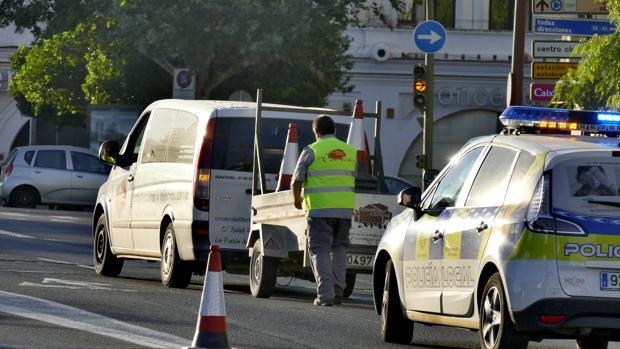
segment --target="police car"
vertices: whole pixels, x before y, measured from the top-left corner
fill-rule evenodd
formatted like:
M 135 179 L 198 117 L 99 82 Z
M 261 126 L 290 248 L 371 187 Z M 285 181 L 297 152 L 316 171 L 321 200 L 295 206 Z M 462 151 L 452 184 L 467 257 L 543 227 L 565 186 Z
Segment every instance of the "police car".
M 526 107 L 509 107 L 499 117 L 505 128 L 501 134 L 471 139 L 422 194 L 419 188 L 408 188 L 399 194 L 399 204 L 409 207 L 390 221 L 376 253 L 373 272 L 373 288 L 375 307 L 381 318 L 381 339 L 386 342 L 411 343 L 414 323 L 447 325 L 478 330 L 482 348 L 526 348 L 529 341 L 539 341 L 545 338 L 576 338 L 578 348 L 607 348 L 608 342 L 620 339 L 620 141 L 620 113 L 576 111 Z

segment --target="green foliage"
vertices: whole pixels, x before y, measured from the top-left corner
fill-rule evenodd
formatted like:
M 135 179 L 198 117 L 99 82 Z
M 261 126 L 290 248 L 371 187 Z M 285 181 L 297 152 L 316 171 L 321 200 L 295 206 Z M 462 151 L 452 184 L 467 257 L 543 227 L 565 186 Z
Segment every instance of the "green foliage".
M 575 55 L 581 55 L 582 57 L 577 68 L 570 71 L 556 83 L 555 95 L 551 103 L 556 104 L 561 103 L 562 108 L 595 110 L 608 109 L 620 110 L 620 67 L 617 63 L 620 59 L 620 29 L 618 25 L 620 17 L 620 0 L 607 0 L 610 10 L 610 18 L 617 26 L 615 33 L 605 36 L 595 36 L 590 39 L 581 42 L 575 50 Z
M 19 27 L 34 30 L 37 40 L 30 49 L 20 48 L 11 61 L 16 75 L 11 84 L 11 94 L 17 98 L 21 110 L 37 116 L 48 115 L 61 119 L 84 114 L 87 104 L 137 104 L 142 106 L 154 100 L 169 96 L 172 84 L 170 75 L 175 67 L 188 68 L 196 74 L 197 98 L 226 99 L 234 91 L 243 89 L 253 94 L 257 87 L 265 89 L 265 101 L 303 105 L 324 105 L 326 96 L 331 92 L 352 90 L 344 72 L 353 65 L 346 54 L 350 41 L 341 34 L 346 28 L 357 23 L 357 13 L 362 10 L 379 11 L 377 3 L 361 0 L 230 0 L 190 0 L 186 1 L 168 0 L 114 0 L 110 1 L 82 0 L 78 3 L 73 0 L 5 0 L 0 7 L 0 26 L 14 21 Z M 396 9 L 404 4 L 399 0 L 389 0 Z M 48 24 L 45 30 L 38 26 L 42 20 Z

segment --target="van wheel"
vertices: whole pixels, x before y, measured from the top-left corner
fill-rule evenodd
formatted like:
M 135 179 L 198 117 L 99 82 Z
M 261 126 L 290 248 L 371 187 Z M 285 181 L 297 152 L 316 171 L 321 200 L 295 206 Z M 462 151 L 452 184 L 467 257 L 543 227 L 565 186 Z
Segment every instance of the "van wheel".
M 405 315 L 400 300 L 395 272 L 390 259 L 386 264 L 384 287 L 381 308 L 381 340 L 385 342 L 404 344 L 409 344 L 412 340 L 414 322 L 408 319 Z
M 352 295 L 354 288 L 356 280 L 356 273 L 352 272 L 347 272 L 346 275 L 346 286 L 344 290 L 343 291 L 343 296 L 344 298 L 348 298 Z
M 39 195 L 36 189 L 26 186 L 16 188 L 11 194 L 10 197 L 10 206 L 21 208 L 35 208 L 39 201 Z
M 116 257 L 111 251 L 109 241 L 109 235 L 105 223 L 105 216 L 102 214 L 98 219 L 95 230 L 93 248 L 93 252 L 94 264 L 96 273 L 105 276 L 115 277 L 121 272 L 124 260 Z
M 479 312 L 480 330 L 480 339 L 482 349 L 512 348 L 517 349 L 521 348 L 525 349 L 528 345 L 528 339 L 526 335 L 517 332 L 508 313 L 508 307 L 500 275 L 499 273 L 495 273 L 489 278 L 484 289 Z
M 277 260 L 272 257 L 265 257 L 262 252 L 262 243 L 259 238 L 254 244 L 250 262 L 249 279 L 251 294 L 257 298 L 268 298 L 273 294 L 277 277 Z
M 603 339 L 593 339 L 587 338 L 589 339 L 580 339 L 576 341 L 576 348 L 579 349 L 607 349 L 608 347 L 608 341 Z
M 176 288 L 186 288 L 191 281 L 192 271 L 187 264 L 182 261 L 179 256 L 175 238 L 174 229 L 172 223 L 170 223 L 166 229 L 162 243 L 161 252 L 161 256 L 160 271 L 162 283 L 165 287 Z

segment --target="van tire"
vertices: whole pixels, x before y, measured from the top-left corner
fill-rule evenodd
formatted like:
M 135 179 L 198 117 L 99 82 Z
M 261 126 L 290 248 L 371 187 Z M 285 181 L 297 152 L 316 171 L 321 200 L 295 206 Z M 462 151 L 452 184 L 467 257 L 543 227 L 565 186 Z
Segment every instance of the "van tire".
M 167 227 L 162 241 L 161 250 L 160 274 L 162 283 L 165 287 L 174 288 L 186 288 L 190 283 L 192 275 L 192 269 L 184 262 L 180 259 L 176 242 L 173 224 L 169 223 Z
M 386 265 L 384 286 L 381 307 L 381 332 L 380 337 L 383 342 L 403 344 L 407 344 L 411 343 L 413 334 L 414 322 L 406 317 L 401 304 L 398 292 L 398 287 L 394 268 L 390 259 Z
M 604 339 L 592 338 L 589 338 L 585 339 L 578 339 L 576 342 L 576 348 L 579 349 L 607 349 L 608 347 L 608 341 Z
M 354 272 L 350 271 L 346 273 L 346 286 L 344 290 L 343 291 L 343 296 L 344 298 L 348 298 L 352 295 L 355 285 L 356 279 L 356 275 L 358 275 Z
M 495 349 L 502 348 L 525 349 L 528 345 L 528 337 L 522 333 L 518 333 L 515 328 L 508 311 L 508 306 L 500 274 L 496 272 L 488 279 L 484 289 L 479 307 L 479 330 L 481 349 Z
M 40 197 L 38 192 L 35 188 L 28 186 L 20 186 L 13 190 L 10 196 L 9 205 L 13 207 L 22 208 L 36 208 L 36 205 L 40 202 Z
M 118 276 L 122 269 L 124 261 L 123 259 L 118 258 L 112 253 L 109 242 L 109 234 L 105 224 L 105 215 L 101 214 L 98 219 L 96 224 L 93 242 L 93 260 L 95 268 L 95 272 L 100 275 L 112 277 Z
M 259 238 L 254 244 L 250 261 L 249 274 L 249 281 L 251 293 L 255 298 L 268 298 L 273 294 L 275 287 L 277 276 L 277 259 L 273 257 L 267 257 L 262 254 L 262 242 Z

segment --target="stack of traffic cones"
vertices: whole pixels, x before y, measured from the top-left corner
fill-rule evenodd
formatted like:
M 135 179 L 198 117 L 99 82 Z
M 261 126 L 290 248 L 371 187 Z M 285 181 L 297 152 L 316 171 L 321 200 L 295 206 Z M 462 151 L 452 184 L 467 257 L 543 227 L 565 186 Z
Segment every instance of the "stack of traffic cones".
M 347 143 L 357 149 L 357 175 L 371 175 L 370 156 L 368 149 L 367 140 L 363 125 L 363 119 L 364 115 L 363 108 L 363 104 L 361 100 L 356 100 L 356 104 L 354 108 L 353 117 L 349 130 L 347 141 Z
M 228 344 L 226 329 L 226 319 L 224 297 L 222 274 L 219 246 L 213 244 L 208 259 L 208 265 L 204 283 L 199 313 L 195 335 L 190 349 L 205 348 L 230 348 Z
M 297 136 L 297 129 L 295 123 L 290 123 L 287 138 L 280 170 L 278 180 L 276 191 L 290 190 L 292 176 L 299 156 L 299 150 Z

